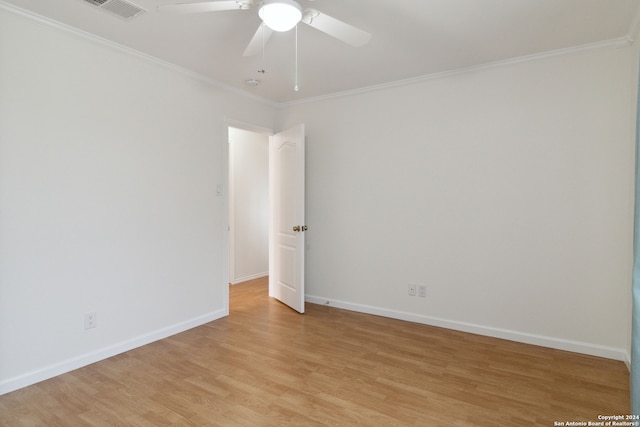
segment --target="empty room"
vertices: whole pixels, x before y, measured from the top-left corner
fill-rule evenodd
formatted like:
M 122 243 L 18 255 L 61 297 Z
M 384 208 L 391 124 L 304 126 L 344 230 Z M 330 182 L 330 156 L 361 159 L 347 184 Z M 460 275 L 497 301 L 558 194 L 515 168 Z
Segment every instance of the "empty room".
M 640 262 L 636 262 L 638 81 L 640 0 L 347 0 L 214 0 L 195 2 L 167 0 L 0 0 L 0 426 L 210 425 L 214 426 L 301 425 L 499 426 L 640 425 L 640 331 Z M 235 174 L 244 167 L 235 148 L 236 131 L 260 139 L 260 166 L 244 165 L 260 178 L 242 187 Z M 246 255 L 257 261 L 253 270 L 240 264 Z

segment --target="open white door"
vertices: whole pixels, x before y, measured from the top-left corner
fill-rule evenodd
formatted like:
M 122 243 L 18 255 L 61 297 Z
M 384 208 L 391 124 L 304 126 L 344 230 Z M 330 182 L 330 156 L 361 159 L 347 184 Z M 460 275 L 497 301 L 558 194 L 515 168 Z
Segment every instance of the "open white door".
M 270 210 L 269 287 L 269 294 L 300 313 L 304 313 L 304 286 L 305 214 L 304 210 L 305 200 L 305 134 L 304 125 L 299 125 L 270 137 L 269 146 Z

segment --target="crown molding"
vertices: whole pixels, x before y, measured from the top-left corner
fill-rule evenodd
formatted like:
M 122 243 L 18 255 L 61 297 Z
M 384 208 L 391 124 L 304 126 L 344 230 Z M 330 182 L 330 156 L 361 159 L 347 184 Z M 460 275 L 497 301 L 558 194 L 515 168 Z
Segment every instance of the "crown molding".
M 344 91 L 292 101 L 276 103 L 276 107 L 280 109 L 297 105 L 351 96 L 392 88 L 416 84 L 431 80 L 443 78 L 506 66 L 561 56 L 574 54 L 586 51 L 601 49 L 614 49 L 628 47 L 633 43 L 633 39 L 628 34 L 623 37 L 550 51 L 490 62 L 473 66 L 433 73 L 406 79 Z M 640 15 L 637 21 L 638 26 L 635 29 L 636 35 L 640 28 Z
M 628 30 L 626 37 L 629 43 L 634 43 L 637 37 L 640 32 L 640 5 L 637 5 L 636 12 Z
M 1 0 L 0 1 L 0 9 L 24 17 L 33 21 L 74 35 L 84 39 L 133 56 L 145 61 L 153 63 L 162 67 L 176 72 L 224 91 L 273 107 L 277 107 L 277 103 L 242 90 L 219 81 L 153 56 L 79 29 L 52 19 L 18 7 Z

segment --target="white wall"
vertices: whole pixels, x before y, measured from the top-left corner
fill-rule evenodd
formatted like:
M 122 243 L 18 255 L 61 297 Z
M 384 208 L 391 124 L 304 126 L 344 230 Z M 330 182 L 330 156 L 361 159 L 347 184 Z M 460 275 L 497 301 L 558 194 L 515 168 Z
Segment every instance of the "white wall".
M 636 34 L 632 46 L 632 54 L 633 54 L 631 71 L 632 83 L 630 90 L 630 95 L 632 96 L 631 107 L 633 115 L 633 121 L 634 128 L 632 133 L 633 141 L 633 152 L 632 157 L 634 161 L 634 168 L 637 170 L 638 166 L 636 163 L 637 155 L 636 151 L 637 147 L 636 143 L 637 131 L 638 104 L 640 100 L 638 97 L 638 85 L 640 77 L 639 71 L 640 49 L 640 42 Z M 628 325 L 629 336 L 626 351 L 627 356 L 626 361 L 630 370 L 631 363 L 632 333 L 632 317 L 633 303 L 632 292 L 633 282 L 631 273 L 629 281 L 627 294 L 628 296 L 627 303 L 629 315 L 629 327 Z M 630 195 L 631 203 L 635 203 L 636 194 L 638 190 L 635 184 L 637 179 L 634 179 L 634 183 L 631 187 Z
M 8 391 L 225 315 L 227 284 L 223 255 L 227 219 L 225 194 L 216 197 L 216 184 L 227 184 L 226 117 L 270 127 L 274 124 L 274 107 L 240 97 L 190 75 L 91 38 L 21 16 L 0 8 L 0 393 Z M 84 331 L 84 313 L 97 311 L 98 328 Z
M 409 85 L 288 106 L 281 113 L 281 128 L 305 122 L 307 131 L 307 300 L 464 330 L 621 359 L 626 358 L 630 329 L 629 283 L 631 269 L 634 99 L 635 95 L 635 52 L 630 48 L 587 51 L 473 70 Z M 427 283 L 427 298 L 408 297 L 407 284 L 412 281 Z
M 234 284 L 267 275 L 269 266 L 268 253 L 269 248 L 268 233 L 269 199 L 268 183 L 269 143 L 268 135 L 231 127 L 229 131 L 229 166 L 230 170 L 229 185 L 230 197 L 231 251 L 230 255 L 233 260 L 230 264 L 230 282 Z

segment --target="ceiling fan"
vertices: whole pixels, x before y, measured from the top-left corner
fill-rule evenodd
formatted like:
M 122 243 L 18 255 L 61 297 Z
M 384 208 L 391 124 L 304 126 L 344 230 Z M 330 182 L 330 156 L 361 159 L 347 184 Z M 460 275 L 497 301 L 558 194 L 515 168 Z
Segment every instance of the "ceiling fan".
M 244 10 L 259 8 L 258 14 L 263 21 L 258 28 L 244 52 L 243 56 L 251 56 L 259 53 L 268 39 L 274 31 L 284 32 L 292 29 L 300 22 L 310 26 L 354 47 L 359 47 L 367 43 L 372 34 L 311 8 L 303 10 L 295 0 L 211 0 L 199 2 L 162 5 L 157 8 L 162 11 L 172 11 L 180 13 L 196 13 L 235 10 Z

